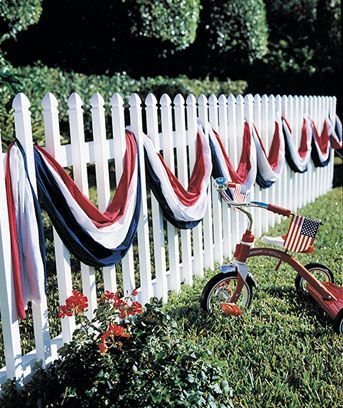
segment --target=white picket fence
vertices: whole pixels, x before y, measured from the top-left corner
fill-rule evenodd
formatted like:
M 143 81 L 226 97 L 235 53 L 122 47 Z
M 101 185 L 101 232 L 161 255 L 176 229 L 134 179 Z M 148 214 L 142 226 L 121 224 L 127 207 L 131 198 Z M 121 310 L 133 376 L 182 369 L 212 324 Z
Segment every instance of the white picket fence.
M 62 145 L 59 126 L 58 102 L 52 93 L 48 93 L 42 101 L 46 148 L 63 167 L 72 166 L 74 179 L 84 194 L 88 195 L 89 189 L 87 171 L 87 164 L 95 164 L 99 210 L 105 210 L 110 200 L 110 184 L 108 160 L 114 159 L 116 180 L 120 178 L 122 171 L 122 161 L 125 150 L 125 126 L 130 124 L 139 142 L 139 152 L 143 158 L 142 131 L 151 137 L 157 148 L 163 151 L 164 158 L 172 171 L 176 169 L 178 178 L 185 187 L 195 160 L 195 138 L 198 117 L 204 124 L 208 121 L 220 135 L 233 163 L 237 165 L 241 150 L 244 119 L 255 124 L 265 144 L 269 150 L 276 120 L 280 120 L 280 114 L 286 117 L 295 133 L 296 142 L 299 143 L 304 112 L 308 112 L 321 132 L 325 117 L 335 118 L 336 97 L 260 95 L 206 97 L 202 95 L 197 99 L 190 94 L 185 101 L 182 95 L 177 95 L 173 101 L 165 93 L 158 102 L 153 94 L 148 95 L 143 105 L 138 95 L 134 93 L 129 99 L 129 113 L 130 123 L 125 123 L 123 101 L 119 94 L 114 94 L 111 99 L 112 133 L 109 139 L 106 134 L 104 100 L 100 94 L 96 94 L 90 99 L 93 130 L 93 141 L 85 142 L 83 102 L 77 93 L 72 94 L 68 100 L 71 144 Z M 207 213 L 202 221 L 195 229 L 179 231 L 168 222 L 166 246 L 163 216 L 156 200 L 152 195 L 150 203 L 145 179 L 144 160 L 140 160 L 142 180 L 142 208 L 138 231 L 139 266 L 135 268 L 132 248 L 122 262 L 123 286 L 126 293 L 131 293 L 135 286 L 135 274 L 139 273 L 140 284 L 139 297 L 144 304 L 153 296 L 167 300 L 169 290 L 180 292 L 182 283 L 192 285 L 194 276 L 202 277 L 205 269 L 212 269 L 226 257 L 230 257 L 244 227 L 238 214 L 222 203 L 217 192 L 212 186 Z M 36 361 L 41 360 L 44 366 L 57 357 L 59 347 L 71 339 L 75 324 L 74 317 L 62 319 L 62 333 L 52 340 L 49 336 L 48 313 L 57 314 L 56 310 L 48 310 L 46 300 L 33 307 L 35 350 L 23 356 L 21 350 L 19 325 L 16 318 L 12 280 L 11 255 L 4 175 L 4 166 L 0 165 L 0 302 L 2 330 L 6 365 L 0 372 L 0 384 L 8 378 L 16 377 L 22 381 L 30 375 Z M 312 161 L 306 174 L 295 174 L 286 166 L 280 180 L 269 189 L 261 190 L 256 184 L 251 194 L 251 199 L 275 203 L 290 208 L 295 211 L 331 189 L 333 174 L 333 159 L 328 167 L 314 168 Z M 35 189 L 35 175 L 33 155 L 30 103 L 25 95 L 18 93 L 13 102 L 16 136 L 23 146 L 27 156 L 29 175 Z M 54 242 L 59 298 L 61 305 L 71 293 L 72 281 L 70 255 L 54 230 Z M 97 305 L 96 280 L 94 268 L 81 264 L 81 271 L 83 291 L 89 299 L 89 317 Z M 254 209 L 255 235 L 259 236 L 280 220 L 278 216 Z M 104 288 L 112 291 L 116 289 L 116 267 L 103 268 Z M 5 160 L 6 154 L 0 151 L 1 163 Z M 152 264 L 157 275 L 152 279 Z M 166 253 L 168 257 L 169 271 L 166 267 Z M 147 216 L 151 207 L 151 219 Z M 149 235 L 152 236 L 152 252 Z

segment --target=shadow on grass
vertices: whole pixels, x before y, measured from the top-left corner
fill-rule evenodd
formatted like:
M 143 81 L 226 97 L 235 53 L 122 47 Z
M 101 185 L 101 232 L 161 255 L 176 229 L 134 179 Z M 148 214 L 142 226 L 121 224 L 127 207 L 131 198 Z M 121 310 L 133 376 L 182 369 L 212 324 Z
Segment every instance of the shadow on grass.
M 209 335 L 225 331 L 224 327 L 229 326 L 233 329 L 241 330 L 241 325 L 246 326 L 247 333 L 254 329 L 252 325 L 250 328 L 249 320 L 253 321 L 264 315 L 268 315 L 268 311 L 259 313 L 257 307 L 264 303 L 264 296 L 268 296 L 269 301 L 278 300 L 282 301 L 286 308 L 280 304 L 277 311 L 281 314 L 291 315 L 296 319 L 305 319 L 311 322 L 317 320 L 318 324 L 313 324 L 313 331 L 310 335 L 314 335 L 318 338 L 324 336 L 332 324 L 332 320 L 310 296 L 302 295 L 296 292 L 295 288 L 274 286 L 259 291 L 258 296 L 253 300 L 250 318 L 249 317 L 249 310 L 245 315 L 248 319 L 239 323 L 233 319 L 229 320 L 227 316 L 219 313 L 213 314 L 208 314 L 201 309 L 200 303 L 193 301 L 187 305 L 177 306 L 168 310 L 169 315 L 180 323 L 186 331 L 190 331 L 202 334 L 205 330 Z M 304 331 L 303 327 L 296 325 L 290 328 L 294 336 L 302 338 L 309 335 L 308 331 Z M 270 320 L 266 325 L 265 330 L 270 325 Z M 254 305 L 257 306 L 254 311 Z M 271 307 L 270 303 L 267 308 Z
M 341 158 L 336 157 L 335 160 L 334 170 L 333 185 L 334 188 L 343 186 L 343 163 Z

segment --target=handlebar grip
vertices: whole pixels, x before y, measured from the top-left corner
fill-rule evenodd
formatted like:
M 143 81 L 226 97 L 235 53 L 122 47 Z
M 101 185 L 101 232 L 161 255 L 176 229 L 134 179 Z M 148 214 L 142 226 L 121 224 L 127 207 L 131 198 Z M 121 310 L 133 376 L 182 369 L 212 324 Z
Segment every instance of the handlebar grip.
M 267 209 L 272 212 L 274 213 L 288 217 L 291 215 L 291 210 L 281 207 L 272 204 L 268 204 L 268 205 Z

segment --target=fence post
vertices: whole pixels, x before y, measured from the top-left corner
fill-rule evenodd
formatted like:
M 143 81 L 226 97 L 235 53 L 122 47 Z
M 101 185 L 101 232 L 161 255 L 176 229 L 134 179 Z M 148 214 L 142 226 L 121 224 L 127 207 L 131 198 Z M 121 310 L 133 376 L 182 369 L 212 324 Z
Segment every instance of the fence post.
M 130 111 L 130 116 L 131 126 L 138 142 L 138 150 L 140 159 L 139 164 L 140 168 L 141 186 L 142 201 L 138 229 L 139 264 L 141 287 L 141 299 L 143 304 L 148 303 L 153 295 L 151 276 L 151 265 L 149 239 L 149 228 L 147 202 L 147 190 L 145 173 L 144 153 L 142 135 L 142 119 L 141 100 L 136 93 L 131 95 L 129 99 Z
M 156 297 L 160 299 L 165 303 L 168 298 L 168 285 L 166 271 L 166 258 L 164 242 L 164 228 L 162 211 L 157 200 L 151 191 L 152 218 L 154 253 L 154 261 L 156 281 Z M 147 134 L 152 140 L 157 151 L 161 151 L 158 127 L 157 100 L 153 93 L 149 93 L 145 100 L 145 105 L 147 128 Z
M 10 234 L 8 219 L 7 197 L 5 187 L 4 162 L 5 156 L 2 152 L 1 134 L 0 137 L 0 197 L 2 197 L 0 204 L 0 307 L 1 315 L 2 333 L 4 344 L 4 350 L 6 366 L 6 374 L 7 378 L 19 378 L 22 373 L 22 368 L 20 364 L 21 358 L 21 351 L 19 327 L 16 308 L 12 274 Z
M 84 195 L 88 197 L 89 193 L 88 188 L 87 164 L 84 160 L 85 154 L 85 142 L 83 118 L 83 111 L 82 107 L 83 103 L 80 97 L 77 93 L 72 93 L 68 100 L 68 106 L 70 133 L 72 153 L 73 172 L 74 180 Z M 81 270 L 83 293 L 87 296 L 89 307 L 87 313 L 88 318 L 92 318 L 97 305 L 95 269 L 81 262 Z
M 177 159 L 178 179 L 186 190 L 188 187 L 188 174 L 189 162 L 187 156 L 187 143 L 185 117 L 185 102 L 184 98 L 181 94 L 177 94 L 174 99 L 174 110 L 176 151 Z M 181 230 L 182 267 L 182 277 L 185 283 L 191 286 L 193 283 L 192 259 L 191 236 L 191 230 Z
M 211 195 L 209 192 L 208 196 L 208 200 L 207 209 L 203 219 L 204 231 L 204 267 L 207 268 L 214 269 L 214 263 L 213 252 L 214 248 L 213 245 L 212 216 Z M 207 98 L 203 94 L 198 97 L 199 117 L 202 124 L 206 127 L 208 122 L 208 109 Z M 209 187 L 210 192 L 211 187 Z
M 189 164 L 190 168 L 193 168 L 195 161 L 195 144 L 197 133 L 197 112 L 196 99 L 194 95 L 190 94 L 186 99 L 187 122 L 188 126 L 188 132 L 189 158 Z M 202 228 L 203 223 L 201 222 L 192 230 L 193 240 L 193 252 L 194 256 L 193 269 L 195 276 L 202 277 L 204 273 L 203 247 Z
M 47 93 L 42 100 L 44 127 L 46 146 L 47 151 L 58 161 L 60 154 L 60 133 L 58 115 L 58 101 L 52 93 Z M 67 297 L 71 296 L 72 288 L 72 284 L 70 260 L 70 254 L 54 228 L 53 227 L 54 248 L 59 300 L 59 304 L 64 304 Z M 72 339 L 72 335 L 75 328 L 75 316 L 62 318 L 61 321 L 63 342 L 66 343 Z
M 31 125 L 31 112 L 29 111 L 30 103 L 27 97 L 24 94 L 20 93 L 16 95 L 13 101 L 15 128 L 16 136 L 24 150 L 26 155 L 28 175 L 35 193 L 37 194 L 36 175 L 35 170 L 33 150 L 32 130 Z M 39 304 L 32 301 L 32 310 L 34 327 L 34 331 L 37 360 L 42 360 L 43 366 L 45 366 L 46 360 L 50 357 L 51 351 L 50 336 L 49 332 L 47 302 L 45 295 Z

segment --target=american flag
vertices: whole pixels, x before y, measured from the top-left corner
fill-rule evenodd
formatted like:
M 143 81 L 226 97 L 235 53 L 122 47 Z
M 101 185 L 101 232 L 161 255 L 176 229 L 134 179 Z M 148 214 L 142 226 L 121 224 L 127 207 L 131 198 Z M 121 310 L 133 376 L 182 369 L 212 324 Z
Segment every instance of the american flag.
M 232 195 L 233 197 L 233 201 L 239 203 L 244 203 L 246 200 L 246 188 L 245 186 L 237 183 L 233 189 Z
M 320 222 L 312 219 L 296 215 L 293 215 L 285 241 L 284 246 L 288 250 L 296 252 L 303 252 L 309 249 L 309 247 L 313 244 Z

